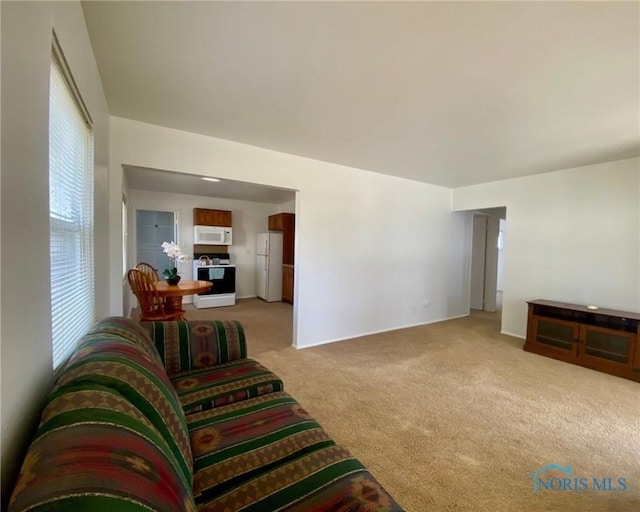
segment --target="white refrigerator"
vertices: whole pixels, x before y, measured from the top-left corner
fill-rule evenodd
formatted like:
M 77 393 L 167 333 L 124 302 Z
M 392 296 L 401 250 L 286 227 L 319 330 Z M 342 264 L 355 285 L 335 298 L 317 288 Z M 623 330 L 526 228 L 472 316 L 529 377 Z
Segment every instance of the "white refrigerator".
M 257 233 L 257 243 L 256 250 L 257 256 L 256 279 L 256 296 L 268 302 L 282 301 L 282 275 L 283 253 L 283 234 L 275 232 Z

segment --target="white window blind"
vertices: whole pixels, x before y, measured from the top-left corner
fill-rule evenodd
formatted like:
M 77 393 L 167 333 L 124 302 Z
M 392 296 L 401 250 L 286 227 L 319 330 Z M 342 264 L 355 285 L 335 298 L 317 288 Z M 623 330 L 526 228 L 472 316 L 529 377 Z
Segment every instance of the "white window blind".
M 93 134 L 90 120 L 59 50 L 54 45 L 50 81 L 49 155 L 51 294 L 53 359 L 54 368 L 64 361 L 79 339 L 95 321 L 93 253 Z

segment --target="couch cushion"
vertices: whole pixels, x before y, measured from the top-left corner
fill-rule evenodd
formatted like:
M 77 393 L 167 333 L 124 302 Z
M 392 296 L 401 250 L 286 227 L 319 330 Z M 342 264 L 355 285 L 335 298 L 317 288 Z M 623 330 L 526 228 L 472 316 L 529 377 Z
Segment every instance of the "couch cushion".
M 198 503 L 207 502 L 228 490 L 297 456 L 335 444 L 325 432 L 292 397 L 283 392 L 277 392 L 230 405 L 187 416 L 194 457 L 194 495 Z
M 161 434 L 171 449 L 186 480 L 191 481 L 193 472 L 192 459 L 188 433 L 183 410 L 175 391 L 164 371 L 143 348 L 136 343 L 113 334 L 94 333 L 83 337 L 65 365 L 54 387 L 53 394 L 61 387 L 81 383 L 94 383 L 116 390 L 144 414 Z
M 150 420 L 114 389 L 88 382 L 58 387 L 44 411 L 39 428 L 24 461 L 10 503 L 9 512 L 32 510 L 110 510 L 174 512 L 195 510 L 190 483 L 177 468 L 179 464 L 164 438 Z
M 89 334 L 113 334 L 134 342 L 141 346 L 149 355 L 149 356 L 161 366 L 163 365 L 162 360 L 159 355 L 154 343 L 149 336 L 149 331 L 139 323 L 130 318 L 124 317 L 108 317 L 95 324 L 89 332 Z
M 262 512 L 266 511 L 293 512 L 323 512 L 328 511 L 363 512 L 399 512 L 403 510 L 369 472 L 364 469 L 363 465 L 342 447 L 333 445 L 324 447 L 312 452 L 302 454 L 238 485 L 219 496 L 198 505 L 199 512 L 216 512 L 224 510 L 239 512 Z
M 283 390 L 282 380 L 255 360 L 249 359 L 243 359 L 210 368 L 180 372 L 171 379 L 186 414 L 202 411 L 269 393 Z
M 236 321 L 209 320 L 205 321 L 146 322 L 142 323 L 148 331 L 164 363 L 167 372 L 169 376 L 182 371 L 209 367 L 248 357 L 244 331 L 240 323 Z
M 194 496 L 200 512 L 235 511 L 248 511 L 259 512 L 281 510 L 300 512 L 321 512 L 329 510 L 342 510 L 352 512 L 397 512 L 402 510 L 362 464 L 345 449 L 335 445 L 325 432 L 293 398 L 282 391 L 188 416 L 194 459 Z

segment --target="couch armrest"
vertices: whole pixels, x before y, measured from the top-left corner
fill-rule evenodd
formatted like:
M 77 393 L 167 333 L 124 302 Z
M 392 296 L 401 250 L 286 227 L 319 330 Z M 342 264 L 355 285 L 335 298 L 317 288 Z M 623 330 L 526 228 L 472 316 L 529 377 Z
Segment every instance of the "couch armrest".
M 153 341 L 164 364 L 169 377 L 181 371 L 210 367 L 247 357 L 247 351 L 244 331 L 240 323 L 236 321 L 231 321 L 211 320 L 213 321 L 180 321 L 158 322 L 144 322 L 143 324 L 148 330 Z

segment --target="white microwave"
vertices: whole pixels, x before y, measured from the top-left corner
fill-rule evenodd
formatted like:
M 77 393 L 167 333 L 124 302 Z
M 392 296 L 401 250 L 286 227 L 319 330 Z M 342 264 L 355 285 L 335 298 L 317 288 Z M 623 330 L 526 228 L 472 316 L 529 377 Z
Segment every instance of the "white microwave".
M 232 245 L 232 227 L 205 226 L 197 225 L 194 228 L 194 244 L 215 245 Z

